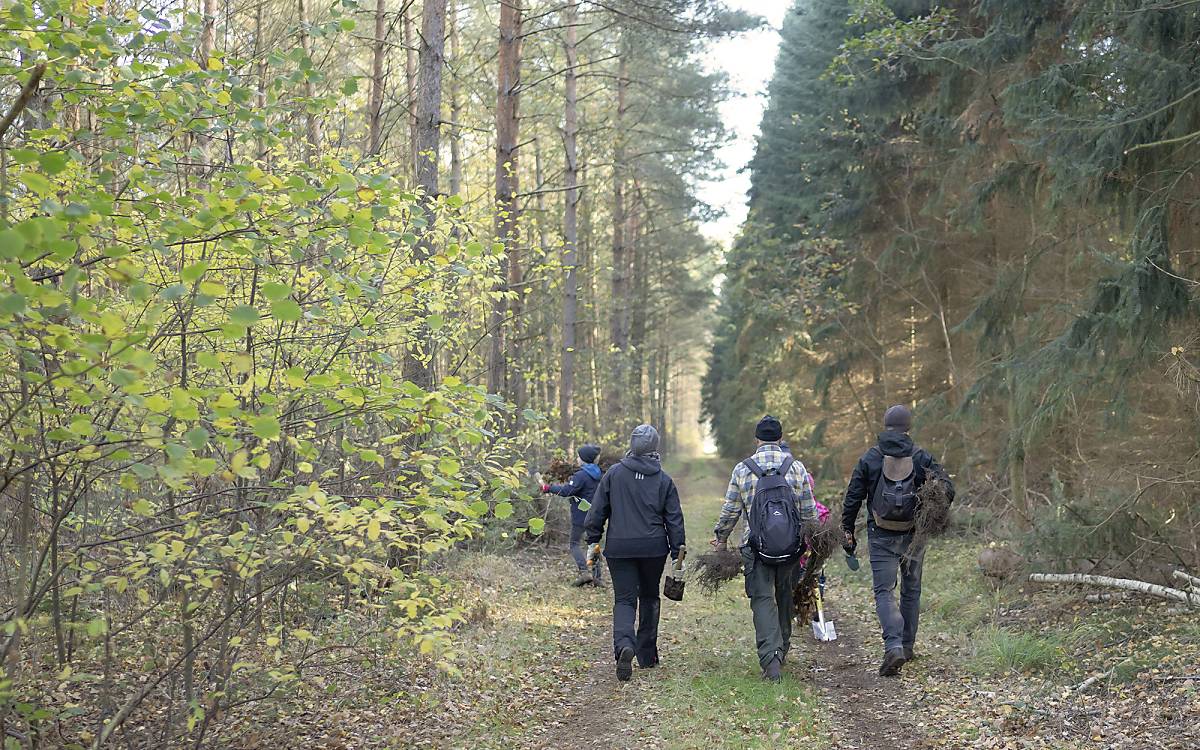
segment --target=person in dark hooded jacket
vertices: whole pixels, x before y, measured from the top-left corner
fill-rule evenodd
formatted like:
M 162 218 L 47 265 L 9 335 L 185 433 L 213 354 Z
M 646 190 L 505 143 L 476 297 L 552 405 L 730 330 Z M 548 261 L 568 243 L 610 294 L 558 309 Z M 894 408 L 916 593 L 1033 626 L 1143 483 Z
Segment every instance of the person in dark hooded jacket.
M 543 493 L 550 493 L 567 498 L 570 502 L 572 527 L 569 544 L 569 549 L 578 569 L 578 575 L 574 582 L 575 586 L 599 585 L 601 578 L 601 567 L 593 564 L 591 572 L 588 569 L 585 549 L 583 544 L 584 524 L 587 512 L 603 472 L 596 462 L 601 452 L 600 448 L 594 445 L 584 445 L 577 450 L 581 468 L 564 484 L 544 484 L 540 487 Z
M 855 531 L 858 515 L 865 501 L 869 549 L 877 614 L 881 625 L 885 654 L 879 673 L 883 676 L 898 676 L 904 663 L 913 659 L 918 625 L 924 549 L 912 549 L 915 524 L 885 520 L 872 509 L 873 501 L 879 494 L 881 477 L 893 482 L 906 482 L 911 476 L 913 489 L 918 490 L 926 481 L 939 480 L 945 484 L 948 496 L 953 501 L 954 487 L 945 471 L 928 452 L 915 446 L 910 436 L 912 413 L 906 406 L 898 405 L 887 409 L 884 418 L 884 430 L 878 437 L 878 442 L 863 455 L 856 465 L 844 499 L 842 525 L 845 536 L 844 549 L 852 554 L 857 545 Z M 897 606 L 895 595 L 898 575 L 900 580 L 900 600 Z
M 607 525 L 604 554 L 610 573 L 614 596 L 613 619 L 613 638 L 617 679 L 625 682 L 632 677 L 632 662 L 636 655 L 640 668 L 652 668 L 659 662 L 657 643 L 660 602 L 659 587 L 667 555 L 677 558 L 685 542 L 684 520 L 676 487 L 672 479 L 662 469 L 658 452 L 659 434 L 651 425 L 640 425 L 632 433 L 629 451 L 619 464 L 609 469 L 601 479 L 585 521 L 586 538 L 593 556 Z

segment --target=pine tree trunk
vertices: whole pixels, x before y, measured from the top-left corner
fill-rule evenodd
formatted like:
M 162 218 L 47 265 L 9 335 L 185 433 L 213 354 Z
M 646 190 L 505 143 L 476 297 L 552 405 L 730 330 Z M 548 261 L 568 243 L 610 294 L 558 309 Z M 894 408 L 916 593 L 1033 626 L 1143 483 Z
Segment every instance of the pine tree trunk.
M 630 304 L 625 307 L 624 320 L 627 327 L 628 353 L 628 400 L 631 419 L 641 422 L 648 419 L 645 346 L 649 287 L 645 267 L 647 263 L 645 244 L 640 241 L 641 227 L 641 197 L 636 180 L 634 194 L 639 198 L 630 206 L 627 236 L 630 276 L 627 284 L 630 294 Z
M 382 147 L 383 135 L 383 110 L 385 75 L 386 38 L 388 29 L 386 14 L 386 0 L 376 0 L 374 16 L 374 38 L 372 48 L 372 66 L 371 85 L 367 111 L 368 137 L 365 151 L 369 155 L 377 155 Z
M 505 254 L 501 262 L 502 280 L 499 291 L 511 290 L 518 293 L 521 274 L 519 241 L 517 237 L 517 218 L 518 166 L 517 141 L 519 134 L 518 112 L 521 20 L 522 8 L 514 2 L 504 2 L 500 8 L 498 70 L 498 92 L 495 119 L 496 140 L 494 229 L 497 240 L 505 244 Z M 514 388 L 508 386 L 508 358 L 517 354 L 505 334 L 506 319 L 510 314 L 508 300 L 498 299 L 493 304 L 490 322 L 492 340 L 488 382 L 489 391 L 504 394 L 515 402 Z M 513 317 L 519 315 L 519 303 L 514 300 L 511 313 Z
M 256 86 L 255 105 L 259 112 L 265 113 L 267 104 L 266 87 L 267 65 L 264 40 L 264 10 L 265 0 L 259 0 L 255 7 L 254 55 L 256 61 Z M 261 135 L 256 140 L 255 156 L 256 160 L 264 160 L 266 156 L 266 149 L 264 140 Z
M 574 399 L 574 377 L 578 296 L 576 269 L 578 261 L 578 208 L 580 199 L 577 142 L 579 129 L 578 124 L 577 80 L 575 69 L 578 60 L 577 47 L 577 1 L 569 0 L 564 10 L 566 69 L 564 85 L 564 125 L 563 136 L 565 163 L 564 181 L 565 197 L 563 226 L 564 240 L 563 263 L 567 271 L 563 295 L 563 314 L 562 347 L 559 384 L 560 436 L 560 447 L 570 450 Z
M 422 188 L 428 201 L 432 201 L 439 193 L 439 166 L 442 95 L 442 73 L 445 63 L 444 46 L 447 0 L 425 0 L 422 13 L 422 26 L 417 89 L 415 146 L 417 169 L 417 185 Z
M 628 251 L 626 233 L 628 219 L 626 201 L 627 159 L 624 121 L 627 109 L 628 69 L 628 55 L 623 38 L 618 66 L 617 85 L 617 107 L 614 130 L 615 135 L 613 169 L 612 248 L 611 311 L 610 324 L 611 364 L 607 381 L 608 391 L 604 412 L 625 419 L 624 392 L 627 386 L 628 327 L 625 323 L 628 317 L 628 307 L 631 302 L 628 292 Z M 623 431 L 624 423 L 618 423 L 618 428 Z
M 207 63 L 215 51 L 215 22 L 217 14 L 217 0 L 203 0 L 201 12 L 202 16 L 202 23 L 198 63 L 207 70 Z
M 462 134 L 461 127 L 462 109 L 459 76 L 457 72 L 451 75 L 450 90 L 450 154 L 449 195 L 459 195 L 462 191 Z M 451 63 L 458 68 L 461 61 L 460 42 L 460 35 L 457 0 L 453 0 L 450 5 L 449 18 L 449 35 Z
M 304 78 L 303 91 L 305 102 L 305 161 L 312 162 L 316 155 L 319 136 L 316 114 L 311 110 L 311 101 L 315 95 L 314 86 L 311 78 L 306 74 Z M 309 30 L 311 23 L 309 0 L 298 0 L 298 7 L 300 30 L 300 45 L 305 56 L 312 64 L 312 48 Z
M 208 70 L 208 60 L 213 57 L 215 50 L 215 23 L 217 15 L 217 0 L 202 0 L 201 12 L 202 22 L 198 63 L 203 70 Z M 203 166 L 196 173 L 201 176 L 206 175 L 211 169 L 211 157 L 212 146 L 211 137 L 206 134 L 195 135 L 195 141 L 202 155 Z
M 428 224 L 416 247 L 418 259 L 423 263 L 433 255 L 432 241 L 437 197 L 439 193 L 439 168 L 442 85 L 446 12 L 446 0 L 426 0 L 423 6 L 416 107 L 416 129 L 414 137 L 414 151 L 416 163 L 416 182 L 421 191 L 423 206 Z M 426 390 L 433 386 L 432 337 L 428 327 L 421 323 L 418 328 L 417 353 L 409 355 L 405 364 L 406 378 Z M 425 318 L 425 310 L 421 308 L 416 315 Z
M 597 299 L 599 295 L 598 267 L 593 218 L 594 192 L 585 193 L 581 191 L 579 196 L 580 204 L 580 238 L 579 249 L 586 272 L 584 308 L 584 325 L 581 333 L 577 322 L 576 330 L 587 352 L 588 382 L 588 430 L 589 435 L 599 434 L 601 421 L 599 412 L 602 399 L 600 384 L 598 358 L 598 334 L 596 317 Z M 580 184 L 588 184 L 588 168 L 585 162 L 580 164 Z
M 408 116 L 410 159 L 409 163 L 413 171 L 414 179 L 417 171 L 417 132 L 418 128 L 417 117 L 417 71 L 418 63 L 416 42 L 414 38 L 414 25 L 411 15 L 412 2 L 405 2 L 402 7 L 401 14 L 402 36 L 405 52 L 405 69 L 406 97 Z

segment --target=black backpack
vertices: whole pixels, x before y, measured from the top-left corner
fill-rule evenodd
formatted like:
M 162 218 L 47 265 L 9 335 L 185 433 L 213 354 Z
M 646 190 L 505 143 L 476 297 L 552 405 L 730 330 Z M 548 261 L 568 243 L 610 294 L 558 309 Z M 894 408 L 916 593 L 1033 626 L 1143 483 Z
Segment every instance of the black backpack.
M 760 560 L 769 565 L 787 564 L 795 560 L 803 549 L 802 530 L 802 521 L 795 494 L 785 478 L 795 460 L 788 455 L 779 468 L 765 471 L 750 457 L 743 462 L 758 479 L 747 520 L 750 532 L 750 543 Z
M 870 509 L 877 527 L 889 531 L 906 532 L 913 529 L 918 506 L 917 487 L 917 468 L 912 457 L 902 457 L 884 456 L 880 476 L 870 502 Z

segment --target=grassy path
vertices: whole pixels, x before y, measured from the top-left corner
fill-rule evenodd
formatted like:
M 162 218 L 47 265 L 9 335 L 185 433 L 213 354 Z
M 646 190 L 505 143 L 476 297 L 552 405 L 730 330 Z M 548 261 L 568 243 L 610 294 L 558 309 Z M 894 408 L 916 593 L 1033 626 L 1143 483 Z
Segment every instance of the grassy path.
M 800 667 L 791 665 L 782 687 L 760 682 L 749 609 L 740 586 L 732 582 L 713 598 L 691 589 L 681 604 L 664 600 L 660 631 L 661 666 L 651 670 L 636 670 L 631 683 L 616 683 L 611 654 L 611 589 L 570 588 L 571 566 L 565 551 L 554 555 L 527 554 L 517 557 L 471 556 L 450 572 L 488 602 L 488 615 L 458 635 L 461 677 L 449 678 L 429 669 L 397 697 L 407 707 L 398 732 L 407 742 L 436 747 L 509 748 L 573 747 L 623 749 L 747 748 L 789 746 L 823 747 L 808 738 L 825 733 L 815 712 L 819 694 Z M 696 461 L 668 467 L 679 484 L 692 549 L 707 545 L 723 494 L 725 469 L 712 461 Z
M 472 599 L 486 604 L 456 636 L 461 676 L 449 677 L 430 667 L 397 677 L 394 747 L 474 748 L 587 748 L 665 750 L 700 748 L 778 748 L 888 750 L 915 748 L 1193 748 L 1200 693 L 1194 683 L 1156 682 L 1149 668 L 1200 663 L 1200 628 L 1186 615 L 1166 621 L 1169 640 L 1139 636 L 1165 627 L 1159 619 L 1146 624 L 1140 611 L 1085 605 L 1077 592 L 990 592 L 974 568 L 979 543 L 945 540 L 932 547 L 927 560 L 919 657 L 897 681 L 876 676 L 881 651 L 866 568 L 851 574 L 838 558 L 828 564 L 828 602 L 840 636 L 835 643 L 817 644 L 807 629 L 797 628 L 782 686 L 760 682 L 749 608 L 738 580 L 710 597 L 691 587 L 683 603 L 663 601 L 659 668 L 636 671 L 630 683 L 616 683 L 611 654 L 611 589 L 572 589 L 573 566 L 564 550 L 508 556 L 468 554 L 447 571 Z M 727 477 L 724 462 L 699 460 L 667 466 L 679 485 L 693 553 L 707 547 Z M 1108 682 L 1078 693 L 1071 687 L 1100 669 L 1111 669 Z

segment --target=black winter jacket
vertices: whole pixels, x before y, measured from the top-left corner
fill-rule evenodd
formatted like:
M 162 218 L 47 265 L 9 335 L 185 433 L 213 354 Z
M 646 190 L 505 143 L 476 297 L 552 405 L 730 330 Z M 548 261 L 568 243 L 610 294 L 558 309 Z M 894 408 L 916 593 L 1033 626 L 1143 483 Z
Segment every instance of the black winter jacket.
M 912 456 L 916 474 L 915 482 L 918 489 L 933 475 L 946 483 L 949 499 L 954 500 L 955 489 L 948 475 L 928 451 L 915 447 L 909 434 L 887 430 L 879 435 L 877 445 L 868 450 L 857 463 L 845 495 L 842 520 L 843 530 L 853 533 L 861 506 L 873 495 L 882 472 L 883 456 L 903 457 Z M 869 528 L 878 533 L 906 533 L 902 532 L 891 532 L 876 528 L 869 509 L 867 515 Z
M 569 499 L 571 506 L 571 518 L 573 526 L 580 526 L 584 524 L 587 512 L 579 507 L 581 501 L 591 502 L 602 474 L 600 468 L 595 464 L 585 464 L 564 484 L 555 484 L 549 485 L 549 492 Z
M 662 469 L 658 459 L 650 456 L 628 456 L 604 474 L 594 495 L 585 522 L 587 544 L 598 543 L 608 525 L 604 555 L 614 558 L 659 557 L 669 553 L 674 558 L 685 541 L 684 521 L 677 490 L 672 479 Z

